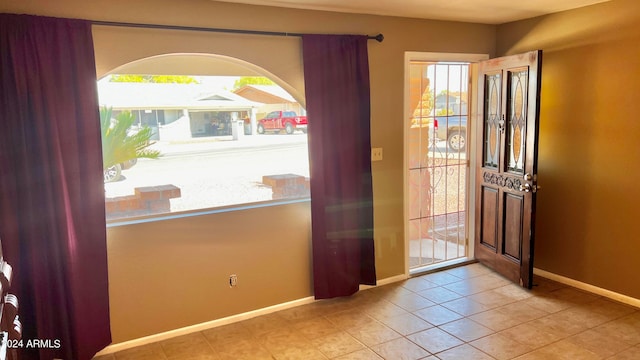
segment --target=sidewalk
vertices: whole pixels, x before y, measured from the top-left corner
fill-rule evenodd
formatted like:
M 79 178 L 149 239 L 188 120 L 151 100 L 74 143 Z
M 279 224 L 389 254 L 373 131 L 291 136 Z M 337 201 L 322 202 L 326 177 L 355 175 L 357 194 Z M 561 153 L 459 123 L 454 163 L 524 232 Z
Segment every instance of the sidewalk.
M 156 141 L 149 149 L 159 150 L 162 155 L 176 155 L 214 150 L 219 149 L 226 149 L 253 148 L 268 145 L 297 144 L 306 143 L 307 139 L 306 134 L 298 133 L 290 135 L 269 134 L 259 135 L 246 135 L 242 136 L 237 140 L 233 140 L 232 136 L 216 136 L 195 138 L 182 141 Z

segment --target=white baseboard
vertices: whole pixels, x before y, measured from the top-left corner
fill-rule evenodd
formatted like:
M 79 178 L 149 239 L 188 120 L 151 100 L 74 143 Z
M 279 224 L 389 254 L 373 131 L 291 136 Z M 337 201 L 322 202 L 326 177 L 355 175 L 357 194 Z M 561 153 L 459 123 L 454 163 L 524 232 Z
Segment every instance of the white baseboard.
M 160 341 L 209 329 L 245 320 L 283 310 L 315 302 L 314 296 L 304 298 L 259 309 L 239 314 L 198 324 L 156 334 L 144 337 L 110 345 L 95 355 L 97 356 L 106 355 L 136 347 L 145 345 Z M 408 276 L 402 275 L 391 277 L 377 281 L 377 286 L 381 286 L 399 281 L 406 280 Z M 375 287 L 375 286 L 360 285 L 360 290 L 364 290 Z
M 109 354 L 135 347 L 141 346 L 156 342 L 213 328 L 249 319 L 256 317 L 306 304 L 315 302 L 314 296 L 300 299 L 267 307 L 206 322 L 177 329 L 164 332 L 144 337 L 110 345 L 95 355 L 97 356 Z
M 640 300 L 629 296 L 618 293 L 579 281 L 540 269 L 534 268 L 533 274 L 570 286 L 595 294 L 629 305 L 640 308 Z
M 381 286 L 382 286 L 400 281 L 403 281 L 409 278 L 405 275 L 403 274 L 395 276 L 391 277 L 380 280 L 377 281 L 377 285 L 374 286 L 370 285 L 360 285 L 359 290 L 365 290 L 376 287 Z

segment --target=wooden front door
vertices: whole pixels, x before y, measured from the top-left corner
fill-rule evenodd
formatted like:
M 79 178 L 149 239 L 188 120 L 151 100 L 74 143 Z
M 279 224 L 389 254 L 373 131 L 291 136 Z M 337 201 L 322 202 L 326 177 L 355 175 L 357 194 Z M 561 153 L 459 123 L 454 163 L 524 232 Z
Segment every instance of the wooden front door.
M 520 285 L 528 288 L 532 287 L 535 207 L 537 187 L 537 144 L 541 63 L 542 51 L 534 51 L 523 54 L 493 59 L 480 63 L 478 91 L 481 117 L 477 127 L 482 140 L 477 142 L 475 233 L 474 255 L 479 261 Z

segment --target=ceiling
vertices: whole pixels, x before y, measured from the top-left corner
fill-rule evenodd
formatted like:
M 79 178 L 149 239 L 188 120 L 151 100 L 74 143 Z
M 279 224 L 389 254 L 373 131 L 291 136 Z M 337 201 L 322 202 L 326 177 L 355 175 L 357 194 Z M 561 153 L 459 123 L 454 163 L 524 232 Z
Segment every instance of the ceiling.
M 469 22 L 491 24 L 500 24 L 581 7 L 611 0 L 215 0 L 226 2 L 303 9 L 392 16 Z

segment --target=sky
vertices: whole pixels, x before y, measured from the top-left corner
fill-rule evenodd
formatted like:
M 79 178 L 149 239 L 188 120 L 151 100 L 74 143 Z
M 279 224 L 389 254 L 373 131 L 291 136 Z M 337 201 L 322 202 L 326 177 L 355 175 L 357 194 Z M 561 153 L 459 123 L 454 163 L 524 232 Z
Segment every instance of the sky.
M 435 90 L 435 94 L 439 94 L 443 90 L 447 90 L 447 84 L 450 92 L 468 91 L 468 65 L 463 65 L 440 63 L 441 64 L 431 65 L 427 67 L 427 76 L 431 81 L 430 87 Z

